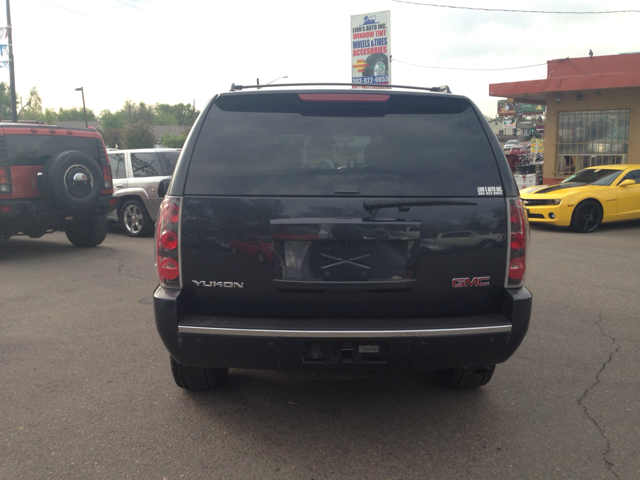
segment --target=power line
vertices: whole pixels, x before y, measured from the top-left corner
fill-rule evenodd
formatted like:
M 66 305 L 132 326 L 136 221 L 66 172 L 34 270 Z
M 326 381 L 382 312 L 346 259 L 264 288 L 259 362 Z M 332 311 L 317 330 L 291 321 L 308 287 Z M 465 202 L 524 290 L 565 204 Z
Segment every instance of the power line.
M 116 0 L 119 2 L 131 7 L 136 8 L 142 10 L 141 8 L 137 6 L 126 2 L 122 0 Z
M 411 63 L 402 61 L 397 59 L 393 55 L 392 62 L 397 62 L 405 64 L 425 68 L 435 69 L 454 70 L 477 71 L 497 71 L 518 69 L 533 68 L 533 67 L 546 66 L 547 63 L 524 66 L 515 67 L 497 68 L 488 68 L 478 69 L 470 68 L 452 67 L 448 67 L 430 66 Z
M 64 10 L 87 18 L 94 19 L 91 17 L 76 11 L 69 9 L 47 2 L 43 0 L 37 0 L 39 1 L 50 6 Z
M 640 10 L 630 10 L 608 11 L 575 11 L 571 12 L 567 11 L 553 11 L 531 10 L 494 9 L 490 8 L 470 7 L 446 5 L 414 2 L 406 0 L 391 0 L 395 2 L 422 6 L 444 8 L 459 9 L 481 11 L 497 12 L 520 13 L 532 13 L 555 14 L 572 14 L 576 15 L 593 14 L 606 14 L 629 13 L 640 13 Z

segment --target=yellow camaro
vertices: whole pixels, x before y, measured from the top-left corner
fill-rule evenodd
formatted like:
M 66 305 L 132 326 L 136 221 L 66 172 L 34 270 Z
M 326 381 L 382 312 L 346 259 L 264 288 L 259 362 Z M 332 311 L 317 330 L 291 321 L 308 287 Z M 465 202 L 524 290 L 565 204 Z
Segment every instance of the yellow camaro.
M 559 184 L 549 185 L 540 185 L 523 189 L 521 195 L 527 210 L 529 221 L 535 224 L 546 224 L 560 226 L 570 226 L 573 231 L 584 233 L 593 232 L 601 223 L 640 219 L 640 165 L 607 165 L 587 168 L 572 175 Z

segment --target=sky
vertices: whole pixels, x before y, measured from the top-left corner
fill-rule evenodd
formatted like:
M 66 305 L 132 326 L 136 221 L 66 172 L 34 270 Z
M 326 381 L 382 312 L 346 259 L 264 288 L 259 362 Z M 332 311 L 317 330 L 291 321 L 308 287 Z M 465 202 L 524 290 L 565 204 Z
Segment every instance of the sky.
M 136 103 L 191 103 L 201 110 L 213 95 L 230 89 L 231 84 L 254 85 L 259 77 L 260 83 L 351 82 L 351 55 L 350 16 L 389 10 L 392 84 L 430 87 L 448 84 L 453 93 L 470 97 L 486 115 L 496 115 L 498 98 L 488 96 L 489 84 L 547 78 L 546 62 L 551 59 L 585 57 L 591 48 L 595 56 L 640 52 L 640 0 L 529 0 L 523 3 L 500 0 L 328 0 L 317 2 L 298 0 L 246 1 L 176 0 L 10 0 L 17 99 L 27 97 L 31 88 L 36 87 L 46 109 L 82 107 L 82 95 L 74 89 L 83 86 L 87 108 L 98 114 L 103 110 L 118 111 L 128 99 Z M 425 4 L 480 8 L 579 12 L 635 10 L 639 13 L 579 14 L 519 13 L 436 7 Z M 0 80 L 9 83 L 9 69 L 0 67 Z M 6 8 L 0 8 L 0 22 L 6 25 Z

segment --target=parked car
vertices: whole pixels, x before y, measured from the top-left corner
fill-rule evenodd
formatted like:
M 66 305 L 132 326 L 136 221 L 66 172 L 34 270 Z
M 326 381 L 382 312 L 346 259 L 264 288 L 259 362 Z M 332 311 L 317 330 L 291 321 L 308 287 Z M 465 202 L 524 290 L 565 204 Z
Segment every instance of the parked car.
M 261 263 L 269 262 L 273 261 L 273 244 L 269 235 L 248 235 L 238 239 L 230 240 L 231 252 L 235 254 L 240 253 L 256 258 Z
M 522 189 L 521 196 L 527 209 L 529 220 L 533 223 L 569 227 L 578 233 L 589 233 L 594 231 L 603 223 L 640 219 L 640 165 L 608 165 L 606 166 L 590 167 L 577 172 L 558 184 L 552 185 L 543 185 Z
M 511 149 L 516 148 L 521 145 L 519 140 L 511 139 L 513 140 L 509 140 L 504 144 L 503 149 L 505 152 L 509 152 Z
M 496 364 L 506 361 L 518 348 L 528 328 L 532 298 L 524 285 L 528 226 L 516 184 L 498 142 L 480 111 L 468 98 L 428 89 L 351 90 L 328 85 L 324 88 L 264 88 L 248 91 L 240 86 L 212 98 L 193 127 L 160 210 L 156 230 L 156 263 L 160 284 L 154 292 L 155 325 L 170 355 L 171 372 L 177 385 L 191 391 L 219 387 L 230 368 L 278 370 L 309 376 L 348 376 L 401 371 L 433 372 L 446 386 L 479 387 L 491 380 Z M 273 263 L 261 264 L 207 244 L 211 236 L 236 239 L 251 236 L 272 240 Z M 424 238 L 442 238 L 455 227 L 475 235 L 465 246 L 486 248 L 455 248 L 434 256 L 422 251 Z M 342 160 L 327 149 L 334 167 L 307 168 L 308 150 L 317 152 L 318 144 L 338 145 L 358 153 L 356 161 Z M 460 131 L 465 131 L 465 142 L 459 142 Z M 240 242 L 229 242 L 240 253 Z
M 180 149 L 133 149 L 131 150 L 109 150 L 108 156 L 113 174 L 114 184 L 114 195 L 117 199 L 117 208 L 107 217 L 111 222 L 119 222 L 128 235 L 134 237 L 151 236 L 159 207 L 176 164 L 180 153 Z
M 5 240 L 15 235 L 24 235 L 34 239 L 55 231 L 64 231 L 70 242 L 76 247 L 94 247 L 103 242 L 108 233 L 106 214 L 115 207 L 116 199 L 112 197 L 113 191 L 111 173 L 102 137 L 97 131 L 89 129 L 60 128 L 54 125 L 15 123 L 0 123 L 0 237 Z

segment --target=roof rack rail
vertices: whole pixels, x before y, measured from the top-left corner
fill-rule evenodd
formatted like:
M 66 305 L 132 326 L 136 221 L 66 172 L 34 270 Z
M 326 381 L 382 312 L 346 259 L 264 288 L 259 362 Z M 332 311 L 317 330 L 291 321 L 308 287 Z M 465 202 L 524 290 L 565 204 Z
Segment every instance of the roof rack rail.
M 452 93 L 449 87 L 446 85 L 435 87 L 421 87 L 397 85 L 368 85 L 348 83 L 303 83 L 281 84 L 249 85 L 249 86 L 237 85 L 233 82 L 229 91 L 239 91 L 245 89 L 256 89 L 280 87 L 320 86 L 338 86 L 361 87 L 399 88 L 436 92 L 445 93 Z

